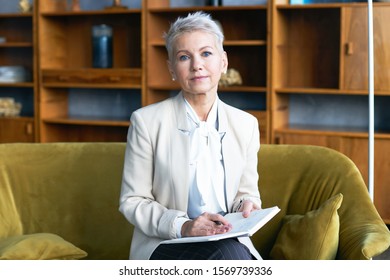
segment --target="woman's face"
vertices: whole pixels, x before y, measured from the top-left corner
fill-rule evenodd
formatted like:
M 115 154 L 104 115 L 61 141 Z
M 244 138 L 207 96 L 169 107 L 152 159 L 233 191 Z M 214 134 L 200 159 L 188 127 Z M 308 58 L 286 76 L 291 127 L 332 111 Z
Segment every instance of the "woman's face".
M 200 31 L 191 32 L 185 33 L 176 39 L 173 50 L 173 55 L 172 60 L 168 62 L 169 69 L 173 77 L 181 86 L 184 96 L 192 98 L 196 95 L 215 95 L 217 91 L 219 81 L 222 73 L 226 71 L 228 62 L 226 53 L 218 48 L 215 36 L 207 32 Z

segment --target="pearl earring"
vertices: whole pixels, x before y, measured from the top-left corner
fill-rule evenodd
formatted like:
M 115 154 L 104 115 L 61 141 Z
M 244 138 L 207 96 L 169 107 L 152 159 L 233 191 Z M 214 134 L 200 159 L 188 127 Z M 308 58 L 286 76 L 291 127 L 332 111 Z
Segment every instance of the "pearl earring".
M 172 77 L 172 81 L 175 81 L 175 79 L 176 78 Z

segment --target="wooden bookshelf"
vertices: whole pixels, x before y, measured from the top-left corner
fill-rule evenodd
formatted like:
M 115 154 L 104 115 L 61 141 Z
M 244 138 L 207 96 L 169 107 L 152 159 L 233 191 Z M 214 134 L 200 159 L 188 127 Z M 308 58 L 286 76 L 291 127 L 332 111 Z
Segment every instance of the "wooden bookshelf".
M 0 35 L 3 39 L 0 43 L 0 66 L 14 66 L 23 67 L 28 72 L 30 77 L 26 81 L 20 82 L 16 80 L 9 82 L 5 80 L 0 83 L 0 98 L 12 98 L 22 105 L 20 116 L 10 117 L 0 116 L 0 143 L 19 142 L 36 142 L 38 131 L 37 125 L 38 117 L 37 99 L 38 93 L 38 89 L 36 61 L 36 41 L 35 32 L 36 24 L 35 11 L 27 13 L 23 13 L 16 11 L 13 13 L 1 13 L 0 7 Z
M 272 3 L 272 81 L 271 85 L 272 105 L 272 142 L 282 144 L 299 144 L 320 145 L 335 149 L 350 157 L 357 165 L 364 179 L 368 184 L 368 110 L 368 62 L 367 3 L 345 3 L 298 5 L 290 5 L 287 1 L 279 0 Z M 385 3 L 374 3 L 375 61 L 375 94 L 378 101 L 376 106 L 375 151 L 375 191 L 374 203 L 385 222 L 390 223 L 390 208 L 387 203 L 390 199 L 390 177 L 385 175 L 384 166 L 390 166 L 390 127 L 387 120 L 388 115 L 386 107 L 390 102 L 390 65 L 389 52 L 390 32 L 387 27 L 390 14 L 390 5 Z M 311 112 L 307 114 L 299 114 L 303 111 Z
M 40 56 L 40 122 L 41 132 L 40 137 L 42 142 L 74 141 L 125 141 L 131 112 L 131 108 L 141 108 L 142 82 L 142 55 L 141 51 L 142 41 L 142 9 L 107 9 L 72 11 L 52 0 L 40 0 L 38 12 Z M 92 61 L 93 56 L 92 47 L 92 26 L 100 24 L 109 25 L 113 30 L 113 66 L 109 68 L 93 68 Z M 117 117 L 117 105 L 129 107 L 128 111 Z M 77 97 L 95 92 L 100 91 L 92 95 L 90 99 Z M 106 101 L 115 105 L 111 108 L 103 106 Z M 122 104 L 115 100 L 122 100 L 129 104 Z M 95 107 L 90 111 L 89 106 Z

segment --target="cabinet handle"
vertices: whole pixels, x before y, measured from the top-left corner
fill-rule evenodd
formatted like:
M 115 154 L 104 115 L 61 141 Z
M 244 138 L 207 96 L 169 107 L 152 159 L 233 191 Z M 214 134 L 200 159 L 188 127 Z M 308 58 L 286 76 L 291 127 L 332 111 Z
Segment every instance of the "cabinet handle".
M 32 123 L 27 123 L 26 126 L 26 134 L 28 135 L 32 135 L 33 133 L 33 127 Z
M 349 42 L 347 43 L 346 44 L 346 55 L 353 55 L 354 51 L 354 46 L 353 42 Z

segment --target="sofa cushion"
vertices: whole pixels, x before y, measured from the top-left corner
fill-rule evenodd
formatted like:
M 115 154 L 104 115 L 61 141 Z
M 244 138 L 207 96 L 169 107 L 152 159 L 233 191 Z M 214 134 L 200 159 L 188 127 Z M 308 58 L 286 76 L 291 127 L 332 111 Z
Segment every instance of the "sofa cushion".
M 339 194 L 330 198 L 317 209 L 306 213 L 305 215 L 286 215 L 283 220 L 283 225 L 279 233 L 275 244 L 270 253 L 271 259 L 294 259 L 303 260 L 326 259 L 334 259 L 337 253 L 339 240 L 339 230 L 340 226 L 339 217 L 337 211 L 340 207 L 343 199 L 343 194 Z
M 49 233 L 38 233 L 34 234 L 24 235 L 10 237 L 0 241 L 0 260 L 50 260 L 55 259 L 59 260 L 78 259 L 86 257 L 87 253 L 69 242 L 65 241 L 64 239 L 57 235 Z

